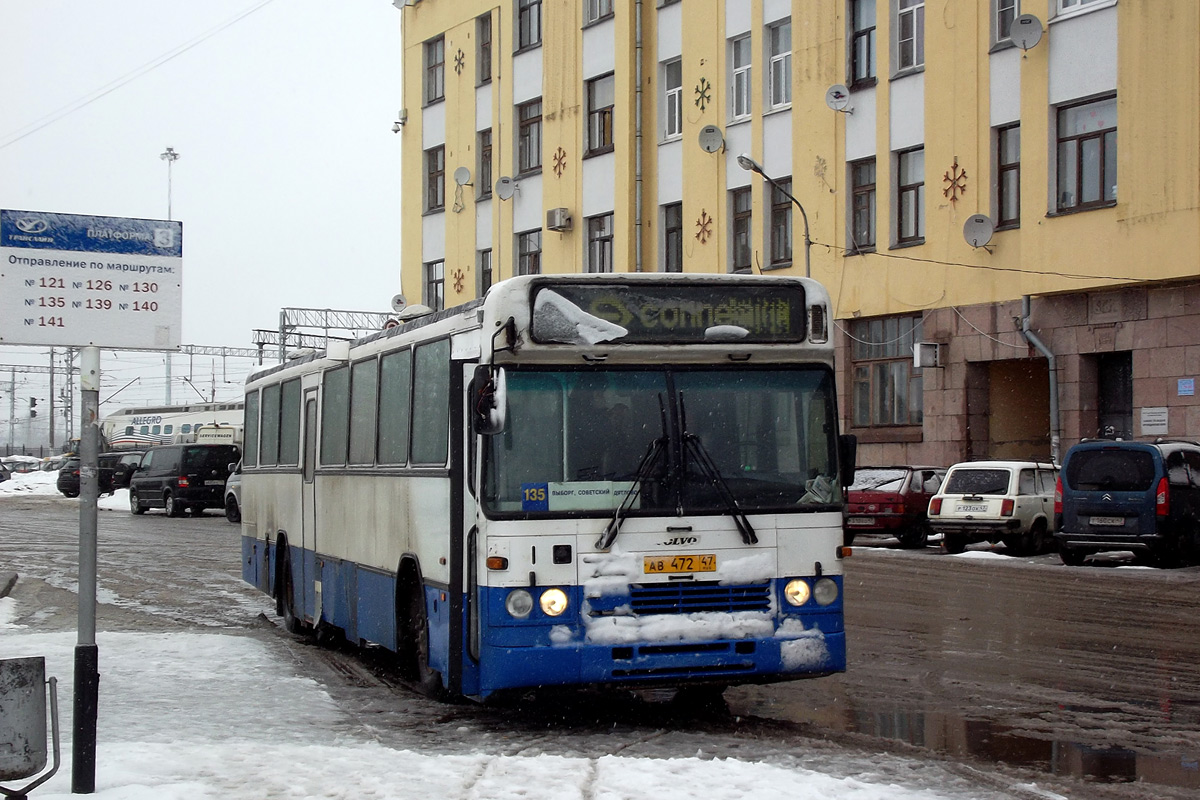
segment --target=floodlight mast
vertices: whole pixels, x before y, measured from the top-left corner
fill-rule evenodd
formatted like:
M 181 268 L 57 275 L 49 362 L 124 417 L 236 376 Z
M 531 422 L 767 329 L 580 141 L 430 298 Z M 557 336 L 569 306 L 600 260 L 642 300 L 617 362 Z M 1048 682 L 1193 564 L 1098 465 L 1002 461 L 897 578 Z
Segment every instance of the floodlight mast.
M 777 191 L 789 199 L 800 211 L 804 225 L 805 265 L 805 277 L 811 277 L 810 260 L 811 242 L 808 219 L 804 207 L 791 193 L 781 187 L 775 180 L 765 173 L 764 168 L 746 153 L 742 153 L 736 157 L 737 163 L 741 168 L 758 174 Z

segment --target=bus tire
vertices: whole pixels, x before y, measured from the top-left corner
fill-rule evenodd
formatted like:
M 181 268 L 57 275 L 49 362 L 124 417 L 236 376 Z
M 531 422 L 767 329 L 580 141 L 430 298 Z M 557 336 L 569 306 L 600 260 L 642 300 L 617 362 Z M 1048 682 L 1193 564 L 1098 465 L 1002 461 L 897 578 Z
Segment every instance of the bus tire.
M 429 645 L 428 622 L 421 582 L 413 575 L 400 584 L 397 599 L 397 650 L 399 669 L 402 678 L 421 694 L 434 699 L 442 699 L 446 696 L 439 673 L 429 667 Z
M 290 550 L 285 541 L 277 545 L 277 579 L 276 608 L 277 612 L 282 619 L 286 630 L 294 634 L 300 634 L 303 630 L 303 624 L 295 613 L 294 598 L 294 584 L 290 554 Z

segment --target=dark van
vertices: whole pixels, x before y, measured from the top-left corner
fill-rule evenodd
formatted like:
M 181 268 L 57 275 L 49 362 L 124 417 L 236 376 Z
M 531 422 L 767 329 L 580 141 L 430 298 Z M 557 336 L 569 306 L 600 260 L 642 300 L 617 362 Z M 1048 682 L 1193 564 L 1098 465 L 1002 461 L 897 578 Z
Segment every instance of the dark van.
M 1151 442 L 1098 440 L 1081 442 L 1068 450 L 1062 467 L 1056 500 L 1057 533 L 1062 563 L 1079 566 L 1091 554 L 1108 551 L 1132 551 L 1140 563 L 1169 567 L 1195 561 L 1200 554 L 1200 443 L 1162 440 Z
M 130 509 L 133 514 L 142 514 L 149 508 L 164 508 L 168 516 L 178 517 L 189 509 L 196 516 L 207 508 L 224 508 L 224 490 L 230 464 L 240 461 L 240 449 L 231 445 L 181 444 L 153 447 L 146 451 L 130 479 Z

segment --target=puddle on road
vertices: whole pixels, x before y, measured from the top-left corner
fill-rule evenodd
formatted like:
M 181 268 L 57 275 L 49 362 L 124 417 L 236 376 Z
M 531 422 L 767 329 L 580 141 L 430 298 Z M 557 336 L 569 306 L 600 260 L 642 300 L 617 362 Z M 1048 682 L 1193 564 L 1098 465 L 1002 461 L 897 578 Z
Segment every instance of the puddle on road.
M 857 711 L 818 709 L 796 714 L 794 706 L 787 716 L 790 720 L 902 742 L 953 756 L 968 757 L 1098 782 L 1115 783 L 1138 781 L 1175 787 L 1200 789 L 1200 759 L 1195 754 L 1180 756 L 1150 755 L 1119 747 L 1097 747 L 1075 742 L 1036 738 L 1001 724 L 985 720 L 970 720 L 950 713 L 903 710 L 881 711 Z

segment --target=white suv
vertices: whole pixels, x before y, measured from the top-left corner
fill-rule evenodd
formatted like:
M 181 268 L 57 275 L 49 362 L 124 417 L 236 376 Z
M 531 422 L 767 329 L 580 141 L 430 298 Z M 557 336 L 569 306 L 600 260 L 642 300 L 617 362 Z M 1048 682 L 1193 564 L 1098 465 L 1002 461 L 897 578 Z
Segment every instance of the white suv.
M 938 493 L 930 500 L 928 520 L 933 532 L 943 534 L 943 547 L 947 553 L 961 553 L 969 543 L 988 541 L 995 543 L 1002 541 L 1012 555 L 1033 555 L 1045 552 L 1053 545 L 1055 491 L 1059 468 L 1049 463 L 1004 460 L 968 462 L 955 465 L 950 468 Z

